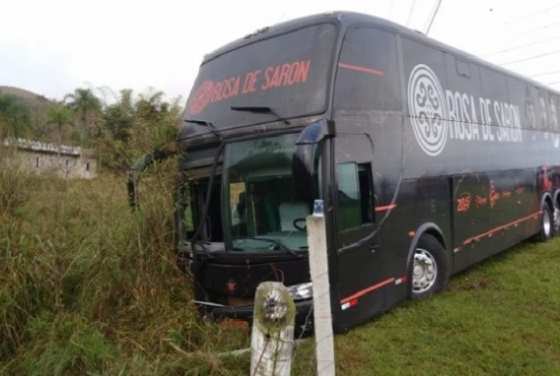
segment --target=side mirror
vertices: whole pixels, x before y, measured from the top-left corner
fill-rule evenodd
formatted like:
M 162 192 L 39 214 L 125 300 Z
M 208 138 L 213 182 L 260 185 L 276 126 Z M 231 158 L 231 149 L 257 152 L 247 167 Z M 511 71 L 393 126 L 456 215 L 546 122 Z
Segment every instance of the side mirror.
M 302 130 L 296 143 L 296 152 L 293 159 L 292 166 L 295 179 L 296 190 L 301 199 L 305 201 L 312 201 L 315 197 L 314 188 L 317 183 L 317 163 L 319 156 L 320 148 L 319 143 L 326 138 L 334 135 L 334 123 L 322 120 L 311 124 Z
M 300 134 L 296 143 L 297 146 L 304 145 L 313 145 L 317 144 L 327 137 L 335 135 L 335 127 L 333 121 L 328 121 L 322 120 L 313 123 L 305 127 Z

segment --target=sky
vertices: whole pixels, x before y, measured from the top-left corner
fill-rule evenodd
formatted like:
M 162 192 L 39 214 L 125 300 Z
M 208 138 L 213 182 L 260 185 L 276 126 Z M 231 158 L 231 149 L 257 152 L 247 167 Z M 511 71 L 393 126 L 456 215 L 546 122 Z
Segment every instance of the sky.
M 0 0 L 0 85 L 17 86 L 57 100 L 78 87 L 92 88 L 107 101 L 112 102 L 120 89 L 131 88 L 140 93 L 156 89 L 165 92 L 170 99 L 180 96 L 184 99 L 188 96 L 204 54 L 265 26 L 312 14 L 338 10 L 356 11 L 381 17 L 424 33 L 436 0 L 325 0 L 239 1 L 105 0 L 88 1 L 80 0 Z M 429 34 L 433 38 L 560 90 L 560 0 L 509 1 L 505 0 L 443 0 Z

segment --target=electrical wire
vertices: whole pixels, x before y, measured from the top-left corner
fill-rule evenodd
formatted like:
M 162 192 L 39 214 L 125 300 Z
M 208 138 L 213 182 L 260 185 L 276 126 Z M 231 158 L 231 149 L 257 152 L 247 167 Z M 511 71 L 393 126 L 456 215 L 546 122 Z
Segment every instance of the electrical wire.
M 513 36 L 515 36 L 530 33 L 541 30 L 545 30 L 560 25 L 560 22 L 554 22 L 548 24 L 531 29 L 523 30 L 514 34 Z
M 428 35 L 432 26 L 436 16 L 440 8 L 442 1 L 443 0 L 436 0 L 436 2 L 434 8 L 430 17 L 430 19 L 426 29 L 425 34 Z
M 531 47 L 537 45 L 545 43 L 556 40 L 560 40 L 560 36 L 556 36 L 554 37 L 545 39 L 531 42 L 526 44 L 518 45 L 503 49 L 491 52 L 480 54 L 485 58 L 517 50 Z
M 560 53 L 560 50 L 556 50 L 554 51 L 553 51 L 536 55 L 535 55 L 528 57 L 510 61 L 502 63 L 498 63 L 498 65 L 502 65 L 503 66 L 515 64 L 541 58 L 553 55 L 558 54 Z
M 530 75 L 531 78 L 540 77 L 550 75 L 556 74 L 560 74 L 560 70 L 554 70 L 556 71 L 551 71 L 539 73 L 538 74 Z
M 514 18 L 509 20 L 504 23 L 506 25 L 518 22 L 525 19 L 534 17 L 534 16 L 539 14 L 548 12 L 559 7 L 560 7 L 560 3 L 557 3 L 553 5 L 544 9 L 541 9 L 519 17 Z
M 412 20 L 412 15 L 414 11 L 416 0 L 412 0 L 411 7 L 410 7 L 408 16 L 406 24 L 408 26 L 410 26 L 411 18 Z

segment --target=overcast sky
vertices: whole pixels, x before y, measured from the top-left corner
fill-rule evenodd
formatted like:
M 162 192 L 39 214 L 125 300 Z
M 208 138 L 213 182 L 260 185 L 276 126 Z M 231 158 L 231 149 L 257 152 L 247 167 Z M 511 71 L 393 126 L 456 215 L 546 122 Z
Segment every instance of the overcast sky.
M 171 97 L 188 95 L 203 55 L 228 42 L 264 26 L 311 14 L 337 10 L 352 10 L 382 17 L 417 30 L 424 30 L 436 0 L 328 0 L 242 1 L 100 0 L 92 1 L 70 0 L 0 0 L 0 84 L 24 88 L 52 98 L 60 98 L 77 87 L 110 88 L 116 92 L 124 87 L 142 92 L 151 87 L 164 91 Z M 505 0 L 472 1 L 444 0 L 429 35 L 443 42 L 560 89 L 560 0 L 509 1 Z M 111 91 L 105 90 L 109 101 Z

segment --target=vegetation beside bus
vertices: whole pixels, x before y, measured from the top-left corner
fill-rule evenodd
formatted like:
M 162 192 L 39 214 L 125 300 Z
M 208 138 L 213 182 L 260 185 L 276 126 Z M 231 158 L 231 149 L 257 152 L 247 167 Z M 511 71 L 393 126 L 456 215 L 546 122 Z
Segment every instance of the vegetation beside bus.
M 129 213 L 122 177 L 104 173 L 98 180 L 68 182 L 53 178 L 17 175 L 1 170 L 0 183 L 3 193 L 7 183 L 17 185 L 19 194 L 10 198 L 11 207 L 2 196 L 0 212 L 0 374 L 105 374 L 170 375 L 179 374 L 246 375 L 249 365 L 248 354 L 239 358 L 218 357 L 216 353 L 248 346 L 248 331 L 234 322 L 213 323 L 202 320 L 191 303 L 191 281 L 176 269 L 168 212 L 171 204 L 168 185 L 173 173 L 173 162 L 167 162 L 163 172 L 148 172 L 141 217 Z M 346 375 L 397 374 L 403 375 L 436 374 L 500 375 L 505 374 L 557 374 L 560 370 L 560 294 L 560 238 L 543 244 L 526 243 L 491 259 L 452 279 L 447 290 L 434 299 L 406 303 L 383 316 L 335 338 L 338 373 Z M 296 349 L 294 375 L 308 375 L 314 370 L 313 345 L 310 340 Z

